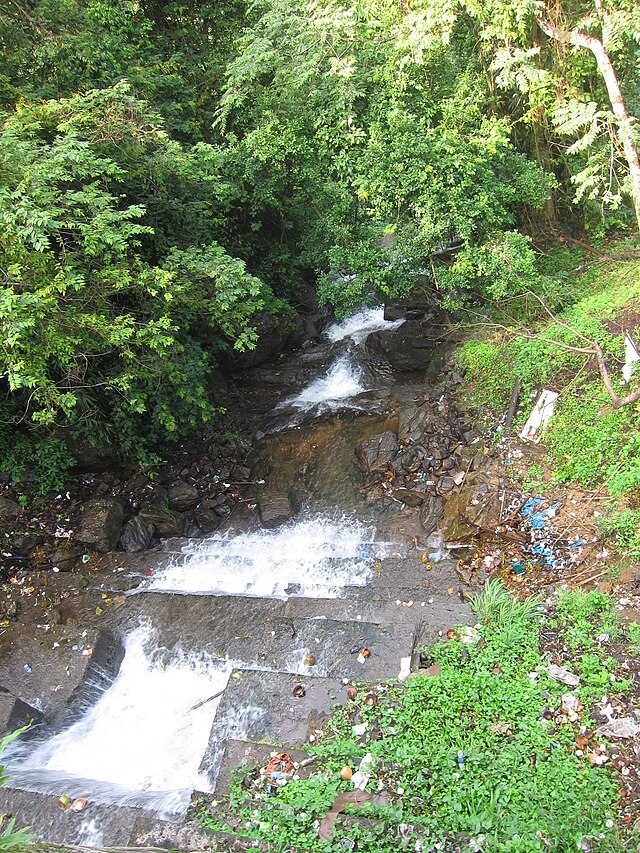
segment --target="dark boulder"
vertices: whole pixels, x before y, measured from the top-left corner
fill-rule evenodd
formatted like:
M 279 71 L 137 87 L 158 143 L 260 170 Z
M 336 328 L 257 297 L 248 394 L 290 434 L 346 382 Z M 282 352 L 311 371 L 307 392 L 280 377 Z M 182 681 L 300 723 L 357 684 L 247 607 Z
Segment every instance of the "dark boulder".
M 396 370 L 405 371 L 425 370 L 430 364 L 433 357 L 433 352 L 438 344 L 438 337 L 439 331 L 429 324 L 416 320 L 408 320 L 398 328 L 391 330 L 384 330 L 372 333 L 367 340 L 367 347 L 373 354 L 383 356 Z
M 265 312 L 252 318 L 252 323 L 258 334 L 258 338 L 255 348 L 241 353 L 235 351 L 228 356 L 229 366 L 235 370 L 244 370 L 256 367 L 264 363 L 281 352 L 296 346 L 300 346 L 306 336 L 303 322 L 297 313 L 291 310 L 277 316 L 272 315 Z
M 110 551 L 117 545 L 121 534 L 123 518 L 123 508 L 121 502 L 115 497 L 106 497 L 91 498 L 84 507 L 78 536 L 78 540 L 102 552 Z
M 128 521 L 123 528 L 120 539 L 120 547 L 125 551 L 131 553 L 136 553 L 144 551 L 150 548 L 153 542 L 154 528 L 151 524 L 143 520 L 136 516 Z
M 169 508 L 169 500 L 167 490 L 156 482 L 145 488 L 145 498 L 142 502 L 138 517 L 141 522 L 151 525 L 158 536 L 167 537 L 181 535 L 184 529 L 184 517 L 178 512 Z
M 174 510 L 182 512 L 187 511 L 196 506 L 199 500 L 199 493 L 196 487 L 182 480 L 176 480 L 168 487 L 168 506 L 170 510 Z
M 395 456 L 398 450 L 398 439 L 396 434 L 390 431 L 387 431 L 362 442 L 356 447 L 355 453 L 358 460 L 364 470 L 371 473 L 384 471 Z
M 22 512 L 22 508 L 17 502 L 5 497 L 0 497 L 0 522 L 7 522 L 17 517 Z
M 444 517 L 444 506 L 442 498 L 432 495 L 426 497 L 420 511 L 420 521 L 424 529 L 427 536 L 431 534 L 438 526 Z

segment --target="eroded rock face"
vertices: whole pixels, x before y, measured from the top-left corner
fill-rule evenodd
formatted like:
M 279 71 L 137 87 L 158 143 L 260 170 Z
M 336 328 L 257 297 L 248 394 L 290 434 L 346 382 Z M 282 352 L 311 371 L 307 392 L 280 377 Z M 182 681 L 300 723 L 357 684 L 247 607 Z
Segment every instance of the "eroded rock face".
M 440 497 L 433 495 L 427 495 L 420 510 L 420 521 L 425 530 L 425 535 L 430 535 L 438 526 L 442 520 L 445 512 L 444 507 L 444 503 Z
M 91 499 L 85 505 L 81 521 L 81 527 L 77 539 L 101 552 L 111 551 L 116 546 L 120 538 L 123 520 L 123 508 L 121 502 L 115 498 L 106 496 Z
M 293 517 L 294 513 L 288 494 L 283 492 L 267 492 L 257 497 L 257 503 L 260 516 L 263 527 L 269 528 L 274 527 L 287 521 Z
M 370 473 L 383 471 L 395 457 L 399 447 L 397 435 L 389 430 L 362 442 L 357 446 L 355 451 L 357 459 L 365 470 Z

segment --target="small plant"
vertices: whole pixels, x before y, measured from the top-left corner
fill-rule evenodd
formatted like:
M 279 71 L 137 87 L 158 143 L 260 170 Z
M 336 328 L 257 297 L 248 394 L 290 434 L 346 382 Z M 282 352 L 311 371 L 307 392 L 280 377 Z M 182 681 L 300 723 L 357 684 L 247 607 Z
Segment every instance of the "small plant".
M 19 829 L 15 829 L 16 819 L 5 814 L 0 814 L 0 851 L 16 851 L 23 848 L 31 842 L 35 840 L 36 836 L 30 832 L 30 827 L 24 827 Z M 9 743 L 10 743 L 26 730 L 27 727 L 23 727 L 0 739 L 0 755 Z M 0 763 L 0 786 L 6 782 L 8 777 L 5 772 L 5 766 Z
M 516 624 L 529 621 L 536 615 L 540 603 L 538 597 L 532 596 L 522 601 L 517 600 L 507 591 L 499 580 L 490 580 L 485 586 L 483 592 L 475 595 L 471 601 L 472 610 L 483 624 L 490 627 L 501 627 L 507 624 Z
M 617 544 L 625 549 L 635 559 L 640 558 L 640 509 L 633 510 L 628 508 L 614 512 L 602 519 L 599 525 L 602 534 L 613 536 Z

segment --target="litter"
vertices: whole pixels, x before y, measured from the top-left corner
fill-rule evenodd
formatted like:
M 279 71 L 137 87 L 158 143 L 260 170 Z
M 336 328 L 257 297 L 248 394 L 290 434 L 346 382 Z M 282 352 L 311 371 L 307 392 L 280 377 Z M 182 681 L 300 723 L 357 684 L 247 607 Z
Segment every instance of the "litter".
M 27 674 L 31 673 L 32 670 L 29 664 L 24 664 L 23 669 L 26 675 Z
M 597 731 L 600 736 L 613 738 L 624 739 L 634 738 L 640 731 L 640 726 L 632 717 L 626 717 L 611 720 L 603 726 L 599 727 Z
M 568 717 L 570 721 L 575 722 L 578 718 L 578 712 L 581 706 L 579 698 L 570 692 L 562 695 L 562 710 Z
M 375 763 L 371 754 L 367 753 L 360 762 L 359 769 L 351 778 L 351 782 L 354 788 L 358 790 L 364 791 L 369 781 L 374 769 Z
M 520 511 L 523 516 L 527 517 L 532 514 L 535 508 L 540 505 L 544 502 L 542 498 L 530 497 L 522 507 Z
M 410 673 L 411 661 L 411 656 L 401 658 L 399 675 L 397 677 L 400 682 L 404 681 L 409 677 Z
M 558 666 L 554 664 L 549 664 L 549 674 L 552 679 L 572 687 L 577 686 L 580 682 L 580 678 L 576 675 L 568 671 L 566 668 Z
M 638 348 L 628 332 L 625 333 L 625 363 L 622 369 L 622 372 L 625 383 L 628 385 L 637 365 L 638 361 L 640 361 L 640 352 Z
M 481 636 L 479 632 L 475 627 L 465 626 L 460 629 L 460 639 L 462 643 L 469 645 L 475 645 L 480 642 Z
M 521 438 L 535 442 L 539 442 L 545 427 L 553 414 L 556 402 L 559 396 L 558 393 L 545 388 L 540 395 L 520 435 Z
M 544 528 L 549 518 L 555 517 L 559 504 L 557 503 L 544 510 L 541 510 L 531 515 L 529 519 L 529 524 L 533 530 L 540 530 Z
M 264 771 L 264 775 L 267 782 L 272 782 L 278 786 L 283 786 L 293 777 L 295 770 L 295 766 L 289 754 L 285 753 L 278 753 L 269 760 Z

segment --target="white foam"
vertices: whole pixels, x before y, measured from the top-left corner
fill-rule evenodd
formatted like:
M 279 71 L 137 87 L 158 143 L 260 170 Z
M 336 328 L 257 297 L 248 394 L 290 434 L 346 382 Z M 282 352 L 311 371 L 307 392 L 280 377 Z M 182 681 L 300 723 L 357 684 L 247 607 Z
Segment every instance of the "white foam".
M 283 402 L 278 408 L 290 407 L 304 411 L 308 411 L 314 408 L 320 413 L 333 408 L 347 400 L 367 390 L 362 380 L 362 369 L 352 363 L 348 356 L 343 356 L 334 363 L 324 376 L 313 381 L 297 395 Z
M 284 598 L 291 594 L 309 597 L 337 597 L 345 586 L 363 586 L 370 580 L 373 550 L 374 529 L 357 521 L 318 516 L 294 522 L 273 530 L 263 530 L 235 535 L 215 535 L 188 545 L 183 551 L 184 557 L 156 573 L 144 588 L 160 591 L 189 593 L 243 595 Z M 377 544 L 376 553 L 385 547 Z
M 325 335 L 331 342 L 337 342 L 349 337 L 357 344 L 364 342 L 369 335 L 375 331 L 395 329 L 404 323 L 404 318 L 394 321 L 388 321 L 384 319 L 384 306 L 375 308 L 365 308 L 361 309 L 345 320 L 331 325 L 325 330 Z
M 127 638 L 125 656 L 118 676 L 86 714 L 74 724 L 10 765 L 12 783 L 21 782 L 36 790 L 49 790 L 58 778 L 58 793 L 74 791 L 73 779 L 82 780 L 81 793 L 89 799 L 136 803 L 136 792 L 143 792 L 145 804 L 168 812 L 179 811 L 185 806 L 193 789 L 207 790 L 208 781 L 198 773 L 219 699 L 208 699 L 225 689 L 231 670 L 231 663 L 173 652 L 171 660 L 151 652 L 153 641 L 149 628 L 139 628 Z M 22 753 L 29 747 L 23 744 Z

